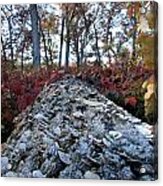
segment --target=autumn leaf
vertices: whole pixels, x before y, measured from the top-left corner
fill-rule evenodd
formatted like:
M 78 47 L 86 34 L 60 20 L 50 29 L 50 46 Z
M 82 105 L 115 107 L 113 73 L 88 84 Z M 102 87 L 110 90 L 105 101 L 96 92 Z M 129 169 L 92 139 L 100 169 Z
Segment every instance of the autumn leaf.
M 135 107 L 137 105 L 137 101 L 136 97 L 132 96 L 125 98 L 125 105 L 129 105 Z
M 156 85 L 154 75 L 152 75 L 149 79 L 144 82 L 142 86 L 143 89 L 146 89 L 146 93 L 144 95 L 144 107 L 145 115 L 147 118 L 150 114 L 154 114 L 155 110 L 156 94 Z

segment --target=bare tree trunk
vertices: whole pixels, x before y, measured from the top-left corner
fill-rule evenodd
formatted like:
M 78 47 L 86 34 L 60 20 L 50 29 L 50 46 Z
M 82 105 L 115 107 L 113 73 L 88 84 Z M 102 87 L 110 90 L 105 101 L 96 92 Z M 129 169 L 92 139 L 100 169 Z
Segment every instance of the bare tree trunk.
M 82 35 L 81 34 L 80 45 L 80 63 L 82 64 L 83 63 L 84 53 L 84 43 L 85 37 L 84 39 Z
M 67 35 L 66 40 L 67 38 L 66 43 L 66 48 L 65 59 L 66 57 L 65 61 L 66 59 L 65 64 L 65 71 L 66 71 L 68 70 L 69 62 L 70 49 L 70 45 L 71 37 L 70 32 L 71 26 L 70 28 L 73 19 L 75 15 L 75 9 L 74 9 L 71 11 L 68 10 L 68 8 L 66 8 L 66 33 L 67 31 L 66 37 Z
M 109 62 L 111 62 L 111 57 L 110 53 L 109 53 L 111 49 L 110 49 L 112 42 L 113 38 L 112 37 L 112 32 L 110 32 L 111 24 L 110 26 L 112 19 L 112 17 L 110 17 L 108 18 L 107 27 L 106 38 L 106 42 L 107 46 L 110 45 L 108 48 L 107 57 L 108 55 Z
M 10 47 L 9 45 L 10 51 L 10 58 L 12 65 L 13 69 L 14 67 L 14 55 L 13 42 L 13 38 L 12 23 L 12 16 L 11 16 L 12 14 L 12 9 L 13 11 L 12 5 L 9 6 L 9 7 L 6 5 L 4 5 L 8 12 L 9 11 L 11 14 L 10 16 L 8 16 L 6 11 L 1 7 L 1 10 L 4 14 L 7 20 L 8 25 L 9 37 L 9 43 Z M 2 42 L 2 37 L 1 40 Z
M 1 39 L 2 51 L 2 59 L 1 60 L 6 62 L 7 60 L 6 52 L 3 40 L 2 36 L 1 35 Z
M 96 42 L 95 40 L 96 50 L 97 64 L 100 65 L 101 61 L 100 53 L 98 45 L 98 37 L 97 30 L 95 26 L 95 24 L 94 24 L 95 38 Z
M 79 68 L 81 61 L 80 60 L 79 47 L 79 40 L 78 36 L 76 36 L 75 43 L 76 50 L 75 48 L 76 52 L 77 62 L 77 67 Z
M 41 28 L 42 37 L 44 46 L 45 58 L 46 64 L 48 68 L 49 65 L 48 53 L 46 43 L 45 35 L 42 29 Z
M 133 60 L 135 60 L 136 56 L 136 45 L 135 47 L 136 41 L 136 30 L 134 30 L 133 37 L 133 44 L 132 49 L 133 47 L 132 56 Z
M 9 32 L 10 44 L 10 49 L 11 61 L 14 66 L 14 53 L 13 48 L 12 35 L 12 26 L 10 16 L 8 19 Z
M 48 49 L 49 57 L 51 62 L 51 66 L 53 64 L 53 60 L 52 47 L 51 49 L 52 45 L 52 39 L 51 41 L 49 30 L 48 31 Z
M 83 62 L 84 54 L 84 50 L 82 45 L 81 48 L 80 52 L 81 52 L 80 61 L 81 65 Z M 85 57 L 86 59 L 86 56 Z
M 31 16 L 32 28 L 32 34 L 33 50 L 33 62 L 34 68 L 38 69 L 40 66 L 40 62 L 41 58 L 40 53 L 40 39 L 39 24 L 38 26 L 39 22 L 39 18 L 37 9 L 37 5 L 35 4 L 30 4 L 30 12 Z
M 66 23 L 67 31 L 67 35 L 66 48 L 66 52 L 65 57 L 66 55 L 65 60 L 66 60 L 65 63 L 65 68 L 67 71 L 69 64 L 69 59 L 70 45 L 70 30 L 68 21 L 68 17 Z
M 133 38 L 132 49 L 132 59 L 135 60 L 136 58 L 136 40 L 137 28 L 136 27 L 137 21 L 135 16 L 137 15 L 133 16 L 132 18 L 134 22 L 134 28 L 133 35 L 132 40 Z
M 44 32 L 41 25 L 41 19 L 39 16 L 39 22 L 40 30 L 42 38 L 44 48 L 45 58 L 46 65 L 48 68 L 49 64 L 48 51 L 46 44 L 46 40 Z
M 21 54 L 21 69 L 23 72 L 24 68 L 24 52 L 25 44 L 25 40 L 23 43 Z
M 84 61 L 85 64 L 86 62 L 87 59 L 85 55 L 84 57 L 84 47 L 86 47 L 87 43 L 87 39 L 89 31 L 89 29 L 91 25 L 91 21 L 87 20 L 87 18 L 86 17 L 83 9 L 80 10 L 82 10 L 83 20 L 84 18 L 85 29 L 85 33 L 83 38 L 81 38 L 81 63 L 83 63 L 83 58 L 85 58 Z
M 60 44 L 59 57 L 59 64 L 58 62 L 59 69 L 61 67 L 62 57 L 63 41 L 64 27 L 65 18 L 63 16 L 62 20 L 61 31 L 60 40 Z

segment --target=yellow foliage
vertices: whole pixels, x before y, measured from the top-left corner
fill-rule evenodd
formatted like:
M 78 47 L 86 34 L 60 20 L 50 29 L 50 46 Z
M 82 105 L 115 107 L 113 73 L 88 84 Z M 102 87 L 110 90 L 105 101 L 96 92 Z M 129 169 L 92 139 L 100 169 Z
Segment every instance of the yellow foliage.
M 150 78 L 143 83 L 142 88 L 147 90 L 144 96 L 144 106 L 145 116 L 147 117 L 152 114 L 154 115 L 155 113 L 156 97 L 156 86 L 154 78 L 154 76 L 151 76 Z
M 154 69 L 155 67 L 155 49 L 154 51 L 155 43 L 155 37 L 153 35 L 149 35 L 144 33 L 142 33 L 139 37 L 137 41 L 137 43 L 140 45 L 140 49 L 138 53 L 142 56 L 144 62 L 144 66 L 145 68 Z
M 145 81 L 142 86 L 143 89 L 147 89 L 148 81 Z
M 146 17 L 147 17 L 149 27 L 152 29 L 153 29 L 155 25 L 155 20 L 154 22 L 155 17 L 154 19 L 154 13 L 153 12 L 149 12 Z
M 154 93 L 154 83 L 150 83 L 152 84 L 148 84 L 147 88 L 147 92 L 145 94 L 144 99 L 147 100 L 151 98 L 151 97 Z

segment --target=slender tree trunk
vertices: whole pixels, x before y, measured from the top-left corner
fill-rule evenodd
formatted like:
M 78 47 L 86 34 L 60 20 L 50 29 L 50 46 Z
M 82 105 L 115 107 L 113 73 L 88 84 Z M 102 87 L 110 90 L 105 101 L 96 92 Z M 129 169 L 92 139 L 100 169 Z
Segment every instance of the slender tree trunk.
M 106 42 L 107 46 L 110 45 L 108 49 L 107 55 L 109 60 L 110 63 L 111 61 L 110 49 L 112 42 L 112 32 L 110 32 L 110 30 L 111 26 L 110 26 L 112 19 L 112 17 L 110 17 L 109 19 L 108 17 L 107 27 L 106 38 Z
M 49 66 L 49 62 L 48 64 L 49 61 L 48 54 L 47 45 L 46 47 L 46 42 L 45 35 L 41 27 L 41 26 L 40 24 L 40 29 L 42 37 L 42 39 L 44 47 L 45 59 L 47 67 Z
M 81 63 L 86 63 L 87 59 L 86 55 L 84 53 L 84 49 L 87 45 L 87 41 L 89 30 L 90 25 L 87 24 L 87 21 L 85 17 L 85 26 L 86 28 L 83 38 L 81 38 Z M 84 58 L 84 62 L 83 60 Z
M 66 7 L 66 27 L 67 35 L 66 33 L 67 37 L 66 46 L 66 50 L 65 59 L 66 57 L 65 61 L 66 59 L 65 64 L 65 71 L 66 71 L 68 70 L 69 62 L 70 46 L 71 37 L 70 34 L 70 28 L 71 30 L 70 26 L 74 17 L 75 13 L 75 12 L 74 8 L 73 11 L 69 13 L 69 11 Z
M 81 45 L 80 54 L 81 52 L 80 59 L 80 63 L 82 64 L 83 63 L 84 53 L 84 45 Z
M 83 63 L 83 59 L 84 59 L 84 63 L 86 63 L 86 59 L 87 60 L 85 55 L 84 57 L 84 47 L 86 47 L 88 32 L 89 34 L 89 28 L 91 24 L 89 24 L 84 11 L 85 10 L 81 9 L 82 10 L 83 20 L 84 18 L 85 31 L 83 39 L 81 35 L 81 50 L 80 48 L 81 54 L 81 58 L 80 56 L 81 60 L 80 58 L 81 62 L 82 63 Z
M 14 55 L 13 42 L 13 38 L 12 23 L 12 19 L 11 21 L 12 17 L 11 14 L 9 17 L 2 7 L 1 6 L 1 11 L 3 11 L 3 13 L 4 13 L 7 20 L 9 33 L 9 40 L 10 48 L 9 46 L 10 50 L 10 58 L 12 65 L 13 69 L 14 67 Z M 7 5 L 4 5 L 7 9 L 12 15 L 12 6 L 11 4 L 9 8 Z M 6 57 L 6 53 L 3 54 L 5 54 L 5 58 L 8 59 Z M 2 42 L 2 37 L 1 40 Z M 5 50 L 4 51 L 5 53 Z
M 134 21 L 134 28 L 133 35 L 132 40 L 133 38 L 132 49 L 132 58 L 134 62 L 136 58 L 136 40 L 137 28 L 136 27 L 137 21 L 135 16 L 137 15 L 133 16 L 132 18 Z
M 66 27 L 67 27 L 67 41 L 66 41 L 66 54 L 65 55 L 66 56 L 65 59 L 66 61 L 65 61 L 65 69 L 67 70 L 69 65 L 69 52 L 70 52 L 70 28 L 69 28 L 68 20 L 67 20 L 67 23 L 66 24 L 68 25 Z M 68 18 L 67 18 L 68 19 Z
M 2 61 L 5 61 L 6 63 L 7 59 L 6 52 L 3 40 L 2 36 L 1 35 L 1 39 L 2 51 Z
M 13 48 L 12 35 L 12 26 L 10 17 L 9 16 L 8 21 L 9 32 L 10 44 L 10 49 L 11 61 L 14 67 L 14 53 Z
M 39 22 L 39 18 L 37 9 L 37 5 L 35 4 L 30 4 L 30 11 L 32 26 L 32 34 L 33 50 L 33 62 L 34 68 L 39 69 L 40 65 L 41 56 L 40 55 L 40 39 L 39 24 L 38 26 Z
M 41 30 L 42 36 L 44 47 L 45 59 L 47 67 L 49 66 L 49 63 L 48 52 L 46 44 L 45 34 L 44 34 L 43 30 Z
M 77 66 L 79 69 L 81 61 L 80 60 L 79 46 L 79 39 L 77 35 L 76 38 L 75 42 L 76 44 L 75 43 L 76 50 L 75 48 L 76 52 L 77 62 Z
M 53 57 L 51 48 L 49 48 L 49 53 L 50 57 L 51 65 L 53 64 Z
M 99 66 L 101 62 L 101 60 L 100 53 L 98 45 L 98 38 L 97 31 L 95 26 L 94 24 L 95 38 L 96 42 L 95 40 L 96 49 L 97 63 Z
M 80 63 L 82 64 L 83 63 L 84 53 L 84 39 L 82 35 L 81 34 L 80 43 Z
M 64 25 L 65 19 L 63 16 L 62 20 L 61 31 L 60 40 L 60 44 L 59 57 L 59 64 L 58 62 L 59 69 L 61 67 L 62 59 L 62 55 L 63 43 L 64 29 Z
M 45 58 L 46 65 L 48 68 L 49 64 L 48 52 L 46 44 L 46 40 L 44 32 L 41 25 L 41 19 L 39 16 L 39 25 L 42 38 L 44 48 Z
M 136 56 L 136 45 L 135 47 L 136 41 L 136 35 L 137 31 L 135 30 L 134 29 L 133 38 L 133 44 L 132 49 L 133 47 L 132 56 L 133 60 L 135 60 Z
M 53 59 L 52 48 L 51 50 L 52 46 L 52 42 L 50 36 L 49 29 L 48 32 L 48 49 L 49 57 L 51 62 L 51 66 L 53 63 Z
M 23 43 L 21 54 L 21 69 L 23 72 L 24 68 L 24 52 L 25 44 L 25 40 Z

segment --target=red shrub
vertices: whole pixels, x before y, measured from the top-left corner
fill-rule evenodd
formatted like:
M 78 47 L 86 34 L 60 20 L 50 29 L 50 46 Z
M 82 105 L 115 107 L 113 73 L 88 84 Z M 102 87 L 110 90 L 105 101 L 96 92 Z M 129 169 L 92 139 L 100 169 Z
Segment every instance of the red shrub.
M 110 95 L 112 97 L 116 96 L 116 99 L 112 99 L 118 104 L 121 104 L 121 106 L 126 106 L 128 105 L 134 108 L 138 105 L 142 95 L 141 90 L 142 83 L 149 77 L 153 74 L 153 70 L 148 70 L 144 68 L 140 65 L 125 65 L 121 62 L 113 64 L 110 64 L 110 66 L 104 68 L 97 65 L 85 65 L 78 69 L 74 66 L 69 68 L 69 73 L 76 75 L 83 80 L 87 81 L 92 84 L 102 93 L 106 95 Z M 18 69 L 13 70 L 7 69 L 6 64 L 2 66 L 2 83 L 1 87 L 2 97 L 2 121 L 12 121 L 15 115 L 16 115 L 23 110 L 29 105 L 32 104 L 39 93 L 42 89 L 45 83 L 48 85 L 54 82 L 62 77 L 65 71 L 53 70 L 48 70 L 42 67 L 39 72 L 32 71 L 23 73 Z
M 125 105 L 129 105 L 135 107 L 137 103 L 137 101 L 136 97 L 132 96 L 125 98 Z
M 35 99 L 42 89 L 45 83 L 53 81 L 53 82 L 61 78 L 62 74 L 57 71 L 50 71 L 50 72 L 43 68 L 38 72 L 36 74 L 35 71 L 27 72 L 23 73 L 19 70 L 7 70 L 7 68 L 2 68 L 2 83 L 1 87 L 2 97 L 2 122 L 7 122 L 5 121 L 11 122 L 15 116 L 16 115 L 23 110 L 29 105 L 33 103 Z

